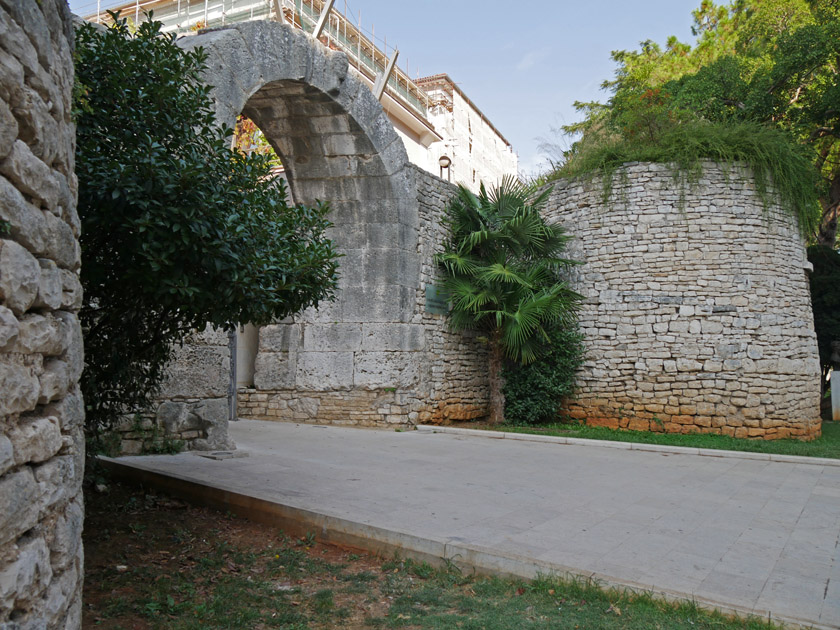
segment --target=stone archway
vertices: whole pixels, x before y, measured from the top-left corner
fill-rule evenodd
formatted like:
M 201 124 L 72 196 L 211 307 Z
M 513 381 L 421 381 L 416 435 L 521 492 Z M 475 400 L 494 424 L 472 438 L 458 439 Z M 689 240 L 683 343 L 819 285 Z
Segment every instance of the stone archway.
M 292 26 L 269 22 L 250 22 L 199 34 L 179 42 L 184 48 L 202 47 L 208 53 L 206 80 L 211 87 L 218 121 L 232 127 L 241 112 L 258 125 L 283 161 L 295 201 L 307 204 L 326 199 L 331 204 L 332 238 L 342 253 L 338 300 L 261 330 L 254 374 L 255 389 L 240 393 L 239 415 L 361 424 L 406 423 L 427 418 L 450 398 L 451 387 L 433 385 L 435 365 L 443 371 L 444 354 L 464 341 L 447 333 L 441 316 L 424 313 L 424 290 L 434 274 L 432 244 L 441 242 L 440 214 L 448 186 L 410 164 L 402 142 L 372 91 L 349 69 L 346 55 L 330 50 Z M 479 367 L 458 382 L 459 395 L 447 414 L 464 412 L 471 418 L 484 412 L 484 387 Z M 418 189 L 431 186 L 436 206 L 424 207 L 429 194 Z M 453 361 L 452 365 L 474 362 L 480 351 Z

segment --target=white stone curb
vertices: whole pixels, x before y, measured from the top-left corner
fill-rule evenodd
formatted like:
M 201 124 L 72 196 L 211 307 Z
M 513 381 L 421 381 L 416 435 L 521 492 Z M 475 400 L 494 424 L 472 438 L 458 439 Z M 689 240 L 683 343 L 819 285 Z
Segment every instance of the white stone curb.
M 723 458 L 732 458 L 790 463 L 840 467 L 840 459 L 774 454 L 676 446 L 578 438 L 487 430 L 470 429 L 433 425 L 417 425 L 415 430 L 427 433 L 442 433 L 496 439 L 505 439 L 534 442 L 544 442 L 567 445 L 595 446 L 605 448 L 677 454 L 683 454 Z

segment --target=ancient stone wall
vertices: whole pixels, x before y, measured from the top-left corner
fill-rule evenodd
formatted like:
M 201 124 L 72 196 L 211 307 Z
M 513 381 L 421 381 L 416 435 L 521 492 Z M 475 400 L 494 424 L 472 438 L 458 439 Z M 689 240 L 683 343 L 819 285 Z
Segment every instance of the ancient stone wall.
M 404 322 L 363 321 L 343 323 L 328 347 L 321 348 L 309 328 L 318 329 L 318 324 L 302 318 L 292 318 L 285 323 L 261 328 L 254 388 L 239 390 L 239 416 L 244 417 L 355 425 L 410 424 L 472 419 L 486 415 L 488 391 L 485 348 L 471 336 L 448 331 L 445 316 L 427 310 L 426 287 L 436 283 L 437 271 L 433 256 L 442 249 L 446 234 L 442 219 L 446 202 L 455 192 L 454 186 L 412 165 L 411 176 L 416 189 L 419 220 L 416 253 L 420 263 L 420 280 L 413 297 L 412 315 Z M 326 365 L 344 361 L 347 365 L 347 380 L 331 382 L 308 365 L 307 352 Z M 284 383 L 297 383 L 297 390 L 282 387 Z
M 83 344 L 77 313 L 81 305 L 79 235 L 74 168 L 75 132 L 71 117 L 73 76 L 71 19 L 65 0 L 0 0 L 0 628 L 79 628 L 81 613 L 83 503 L 81 489 L 84 461 L 83 406 L 77 383 L 83 367 Z
M 587 358 L 579 377 L 577 399 L 568 403 L 568 413 L 595 425 L 668 432 L 701 432 L 769 439 L 787 437 L 811 438 L 819 434 L 819 366 L 807 275 L 808 263 L 795 219 L 775 203 L 765 209 L 749 171 L 739 168 L 731 169 L 708 163 L 698 184 L 681 190 L 667 165 L 631 164 L 615 175 L 611 200 L 605 204 L 599 179 L 557 181 L 547 209 L 547 218 L 563 221 L 574 236 L 572 256 L 586 263 L 575 272 L 575 285 L 586 298 L 580 321 L 586 336 Z
M 227 332 L 209 327 L 203 331 L 191 335 L 182 346 L 176 347 L 154 409 L 148 412 L 126 416 L 111 434 L 111 450 L 123 454 L 141 454 L 193 450 L 207 451 L 234 448 L 228 436 L 230 364 L 230 352 Z

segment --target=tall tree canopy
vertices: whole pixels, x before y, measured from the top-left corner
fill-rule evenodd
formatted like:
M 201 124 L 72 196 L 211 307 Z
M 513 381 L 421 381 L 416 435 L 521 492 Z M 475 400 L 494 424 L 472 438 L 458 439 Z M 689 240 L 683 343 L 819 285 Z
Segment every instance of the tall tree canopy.
M 265 324 L 332 297 L 336 284 L 337 254 L 325 236 L 327 206 L 288 206 L 284 186 L 271 175 L 270 156 L 257 152 L 249 156 L 231 147 L 231 130 L 216 125 L 207 86 L 200 79 L 207 58 L 202 50 L 184 51 L 160 31 L 160 23 L 144 22 L 133 33 L 118 15 L 108 30 L 85 25 L 77 30 L 77 160 L 84 296 L 81 318 L 85 337 L 86 367 L 82 381 L 89 427 L 107 425 L 123 413 L 146 408 L 157 390 L 174 343 L 207 324 L 229 328 L 239 323 Z
M 586 113 L 585 121 L 565 128 L 567 132 L 583 132 L 582 140 L 575 144 L 567 157 L 573 162 L 590 147 L 613 135 L 653 141 L 681 126 L 704 122 L 748 130 L 750 124 L 776 129 L 800 147 L 820 179 L 818 195 L 820 207 L 810 238 L 821 244 L 836 248 L 838 213 L 840 209 L 840 3 L 835 0 L 734 0 L 726 5 L 704 0 L 694 14 L 694 46 L 670 38 L 664 48 L 651 41 L 643 42 L 638 51 L 616 51 L 612 55 L 618 66 L 614 79 L 603 84 L 612 94 L 607 103 L 576 103 L 578 109 Z

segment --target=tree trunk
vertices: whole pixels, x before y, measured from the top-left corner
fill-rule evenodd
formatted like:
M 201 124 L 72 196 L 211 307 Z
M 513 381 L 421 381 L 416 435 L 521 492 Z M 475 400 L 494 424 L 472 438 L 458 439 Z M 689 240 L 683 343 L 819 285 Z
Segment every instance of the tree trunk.
M 830 184 L 828 199 L 823 201 L 823 214 L 818 229 L 817 240 L 818 244 L 825 245 L 833 249 L 836 243 L 838 228 L 838 219 L 840 219 L 840 176 L 836 176 Z
M 504 420 L 504 410 L 505 400 L 503 391 L 504 381 L 502 376 L 503 354 L 499 339 L 500 333 L 496 330 L 491 337 L 490 346 L 489 371 L 490 401 L 490 409 L 489 420 L 490 424 L 501 424 Z
M 817 239 L 818 244 L 824 245 L 833 249 L 837 240 L 838 224 L 838 219 L 840 219 L 840 204 L 836 204 L 824 211 L 818 232 Z

